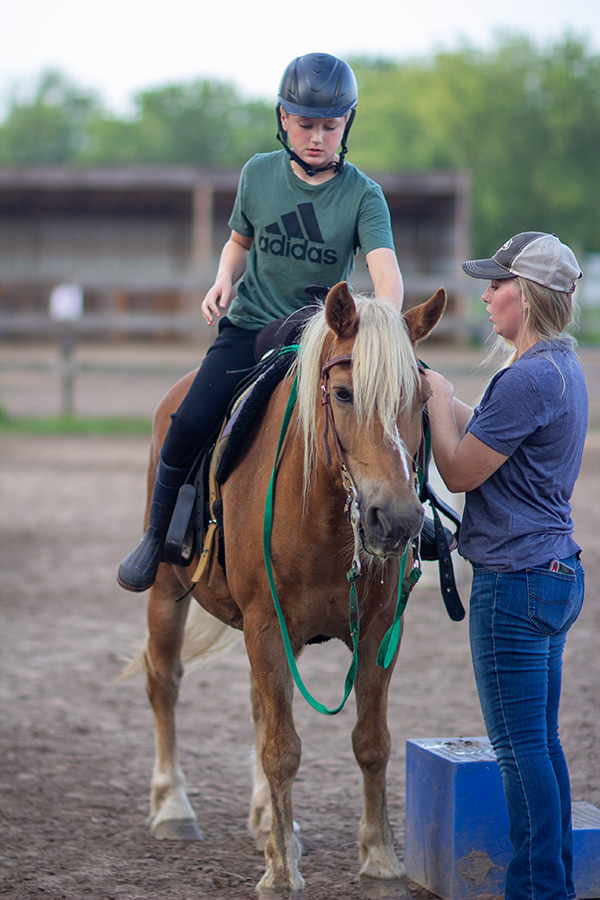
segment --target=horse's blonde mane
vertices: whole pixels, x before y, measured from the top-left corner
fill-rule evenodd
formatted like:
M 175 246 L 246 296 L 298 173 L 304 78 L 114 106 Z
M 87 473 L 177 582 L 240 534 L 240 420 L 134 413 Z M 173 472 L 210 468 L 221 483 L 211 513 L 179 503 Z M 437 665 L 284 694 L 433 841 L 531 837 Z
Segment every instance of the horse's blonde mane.
M 382 427 L 385 440 L 399 448 L 403 445 L 397 426 L 399 415 L 414 404 L 419 384 L 417 363 L 404 319 L 391 303 L 364 296 L 354 297 L 359 319 L 359 325 L 352 356 L 354 408 L 359 424 L 364 427 L 378 420 Z M 322 436 L 317 433 L 317 413 L 323 349 L 326 338 L 331 333 L 325 319 L 324 307 L 308 321 L 302 336 L 297 364 L 298 372 L 298 416 L 304 444 L 304 477 L 305 495 L 308 491 L 312 472 L 316 463 L 318 442 Z

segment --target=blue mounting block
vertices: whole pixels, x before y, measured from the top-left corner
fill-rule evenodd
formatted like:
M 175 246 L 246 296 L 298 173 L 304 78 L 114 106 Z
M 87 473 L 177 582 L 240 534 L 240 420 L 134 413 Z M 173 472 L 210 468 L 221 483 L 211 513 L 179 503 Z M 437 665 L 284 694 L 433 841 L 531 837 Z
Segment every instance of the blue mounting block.
M 512 855 L 509 838 L 509 827 L 500 769 L 487 737 L 411 739 L 406 742 L 406 822 L 404 859 L 410 878 L 445 900 L 473 900 L 481 894 L 503 895 L 505 872 Z M 586 802 L 574 802 L 573 808 L 574 852 L 574 877 L 578 899 L 600 898 L 600 810 Z

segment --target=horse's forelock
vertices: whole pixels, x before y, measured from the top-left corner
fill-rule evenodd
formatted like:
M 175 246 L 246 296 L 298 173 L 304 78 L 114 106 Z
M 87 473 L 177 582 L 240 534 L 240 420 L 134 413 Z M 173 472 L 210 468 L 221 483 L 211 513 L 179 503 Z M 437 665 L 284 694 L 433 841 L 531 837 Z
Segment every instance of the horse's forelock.
M 325 319 L 324 307 L 310 318 L 303 330 L 298 358 L 298 414 L 304 448 L 304 493 L 306 499 L 309 489 L 310 479 L 317 457 L 317 398 L 320 383 L 323 349 L 325 341 L 330 332 Z
M 353 350 L 353 380 L 355 409 L 360 423 L 364 426 L 376 420 L 380 422 L 386 439 L 394 446 L 402 446 L 397 426 L 398 420 L 403 410 L 412 408 L 418 391 L 419 381 L 416 359 L 403 317 L 389 303 L 359 296 L 354 298 L 359 316 L 359 326 Z M 309 490 L 311 474 L 316 461 L 318 442 L 317 426 L 318 392 L 320 383 L 324 345 L 331 333 L 326 322 L 323 308 L 312 317 L 305 328 L 300 345 L 299 361 L 298 412 L 305 450 L 304 467 L 305 495 Z
M 355 408 L 360 421 L 365 424 L 378 418 L 383 428 L 385 437 L 392 443 L 396 442 L 398 418 L 405 409 L 412 409 L 419 386 L 417 362 L 403 317 L 391 304 L 366 298 L 358 298 L 356 302 L 359 313 L 359 327 L 353 351 L 353 379 Z

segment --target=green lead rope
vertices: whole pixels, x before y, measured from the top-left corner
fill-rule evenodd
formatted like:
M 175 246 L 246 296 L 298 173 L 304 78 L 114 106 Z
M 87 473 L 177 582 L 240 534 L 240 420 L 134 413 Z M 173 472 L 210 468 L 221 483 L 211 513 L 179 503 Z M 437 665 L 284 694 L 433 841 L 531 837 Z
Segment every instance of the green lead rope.
M 408 549 L 402 556 L 399 580 L 398 597 L 394 620 L 381 642 L 377 657 L 377 665 L 383 668 L 388 668 L 398 648 L 401 634 L 401 621 L 411 591 L 421 575 L 421 569 L 415 566 L 406 580 L 405 575 Z
M 270 552 L 273 523 L 273 501 L 277 463 L 297 397 L 297 376 L 293 383 L 284 416 L 274 465 L 267 493 L 263 531 L 263 547 L 268 580 L 284 644 L 287 660 L 295 682 L 301 694 L 315 710 L 326 715 L 333 715 L 341 711 L 355 683 L 358 660 L 359 623 L 357 592 L 355 584 L 358 577 L 352 570 L 346 574 L 350 583 L 349 620 L 353 651 L 351 663 L 345 681 L 345 690 L 343 699 L 337 707 L 330 709 L 315 699 L 306 688 L 298 670 L 288 631 L 278 597 L 273 575 Z
M 273 600 L 280 627 L 288 664 L 296 685 L 302 695 L 312 708 L 325 715 L 334 715 L 342 710 L 355 683 L 358 661 L 358 646 L 360 629 L 356 585 L 359 576 L 353 567 L 346 575 L 350 585 L 349 602 L 349 624 L 353 650 L 351 663 L 346 676 L 343 699 L 337 707 L 330 709 L 313 697 L 305 686 L 298 669 L 286 624 L 278 597 L 273 574 L 270 549 L 273 526 L 273 507 L 276 470 L 285 437 L 296 402 L 298 389 L 296 375 L 290 394 L 284 415 L 274 464 L 267 492 L 263 529 L 263 549 L 267 574 Z M 383 638 L 378 652 L 377 663 L 381 668 L 388 668 L 397 651 L 401 633 L 401 620 L 412 588 L 420 576 L 420 568 L 414 567 L 407 580 L 405 576 L 408 548 L 401 559 L 397 604 L 393 622 Z M 280 353 L 296 350 L 297 346 L 281 348 Z
M 377 658 L 377 663 L 380 667 L 387 668 L 390 664 L 397 649 L 401 633 L 401 619 L 407 604 L 410 593 L 422 574 L 420 566 L 415 566 L 409 576 L 405 579 L 406 562 L 407 550 L 401 562 L 398 599 L 394 621 L 382 639 Z M 418 468 L 419 496 L 421 495 L 431 451 L 431 434 L 428 425 L 424 430 L 424 441 L 423 458 Z M 430 368 L 425 364 L 419 361 L 420 365 L 424 368 Z

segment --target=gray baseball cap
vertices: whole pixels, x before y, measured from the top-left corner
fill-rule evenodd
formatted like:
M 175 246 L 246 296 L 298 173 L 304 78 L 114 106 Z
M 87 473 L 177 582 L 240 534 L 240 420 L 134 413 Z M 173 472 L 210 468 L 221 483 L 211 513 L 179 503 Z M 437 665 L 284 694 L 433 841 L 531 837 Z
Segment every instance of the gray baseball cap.
M 582 275 L 578 262 L 572 250 L 560 241 L 555 234 L 536 232 L 523 232 L 509 239 L 490 259 L 473 260 L 461 263 L 466 274 L 475 278 L 494 280 L 500 280 L 519 276 L 556 291 L 571 293 L 575 290 L 575 283 Z

